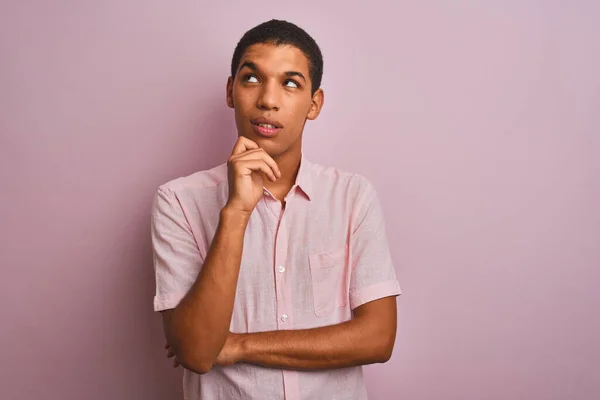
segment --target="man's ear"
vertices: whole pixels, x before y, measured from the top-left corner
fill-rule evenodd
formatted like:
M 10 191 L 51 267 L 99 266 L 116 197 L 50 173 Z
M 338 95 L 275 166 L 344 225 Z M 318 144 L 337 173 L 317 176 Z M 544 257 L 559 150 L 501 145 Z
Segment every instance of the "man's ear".
M 234 108 L 233 93 L 233 83 L 234 79 L 233 77 L 229 77 L 227 82 L 226 89 L 226 100 L 228 107 L 233 108 Z
M 320 87 L 312 97 L 311 105 L 306 119 L 312 120 L 316 119 L 320 113 L 322 109 L 324 102 L 324 92 Z

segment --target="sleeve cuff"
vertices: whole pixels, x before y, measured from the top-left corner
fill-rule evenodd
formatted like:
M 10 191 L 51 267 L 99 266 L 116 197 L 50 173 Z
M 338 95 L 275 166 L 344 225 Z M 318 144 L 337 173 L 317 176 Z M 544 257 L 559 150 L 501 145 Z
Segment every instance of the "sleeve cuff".
M 175 293 L 169 293 L 158 295 L 154 297 L 154 311 L 157 312 L 175 308 L 183 298 L 186 294 L 186 292 L 179 292 Z
M 389 281 L 382 282 L 361 288 L 359 290 L 350 293 L 350 307 L 352 310 L 366 303 L 389 296 L 397 296 L 401 294 L 401 289 L 398 280 L 391 280 Z

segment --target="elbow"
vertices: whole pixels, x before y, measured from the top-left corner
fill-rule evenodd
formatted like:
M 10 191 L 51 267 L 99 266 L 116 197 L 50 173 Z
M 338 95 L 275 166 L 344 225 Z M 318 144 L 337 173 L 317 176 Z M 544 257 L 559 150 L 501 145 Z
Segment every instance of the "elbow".
M 214 365 L 214 363 L 210 362 L 201 362 L 197 363 L 197 368 L 193 371 L 198 374 L 203 375 L 211 371 Z
M 205 360 L 199 360 L 194 364 L 194 368 L 193 372 L 202 375 L 206 374 L 211 371 L 214 365 L 214 360 L 209 360 L 203 359 Z
M 384 363 L 388 362 L 391 358 L 393 353 L 393 347 L 389 347 L 385 349 L 380 351 L 379 351 L 377 356 L 376 363 Z
M 216 360 L 211 354 L 207 354 L 207 352 L 199 350 L 205 348 L 205 347 L 192 342 L 192 343 L 180 340 L 172 340 L 176 338 L 171 337 L 169 343 L 178 363 L 187 370 L 199 374 L 203 375 L 210 372 Z
M 211 371 L 214 364 L 214 360 L 212 360 L 199 354 L 194 354 L 190 352 L 182 351 L 176 351 L 175 354 L 176 357 L 181 366 L 190 371 L 198 374 L 203 375 Z
M 395 335 L 387 335 L 376 342 L 375 348 L 373 352 L 374 356 L 374 363 L 385 363 L 389 361 L 392 357 L 395 340 Z
M 211 371 L 212 367 L 212 365 L 208 363 L 194 362 L 188 362 L 182 361 L 181 364 L 184 368 L 188 370 L 197 374 L 202 375 L 206 374 Z
M 170 328 L 165 331 L 168 343 L 169 343 L 178 363 L 185 369 L 195 373 L 203 375 L 210 372 L 216 360 L 216 355 L 209 351 L 210 347 L 203 343 L 196 340 L 191 340 L 191 335 L 184 331 L 175 329 L 178 327 L 174 324 L 171 324 Z

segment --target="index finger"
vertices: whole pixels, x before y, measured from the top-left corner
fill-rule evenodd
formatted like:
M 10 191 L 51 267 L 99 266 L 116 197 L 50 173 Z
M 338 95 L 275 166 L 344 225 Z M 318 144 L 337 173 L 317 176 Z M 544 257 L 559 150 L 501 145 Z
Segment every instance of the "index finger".
M 248 151 L 248 150 L 257 149 L 259 148 L 258 144 L 251 140 L 245 137 L 241 136 L 240 136 L 236 142 L 232 151 L 231 155 L 235 155 Z

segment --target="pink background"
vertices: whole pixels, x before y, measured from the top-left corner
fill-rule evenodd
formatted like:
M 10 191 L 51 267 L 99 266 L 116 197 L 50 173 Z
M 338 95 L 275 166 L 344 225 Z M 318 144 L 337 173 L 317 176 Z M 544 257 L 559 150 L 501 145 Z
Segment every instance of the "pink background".
M 149 214 L 153 193 L 160 183 L 223 162 L 235 138 L 233 116 L 223 100 L 230 59 L 235 44 L 245 30 L 273 16 L 297 22 L 316 38 L 324 51 L 326 106 L 320 118 L 307 126 L 305 152 L 312 160 L 365 174 L 377 185 L 388 219 L 388 229 L 403 293 L 399 300 L 399 331 L 394 356 L 388 364 L 366 368 L 371 400 L 600 399 L 599 285 L 600 281 L 600 6 L 594 1 L 456 1 L 370 2 L 327 1 L 303 2 L 97 1 L 6 1 L 0 3 L 0 264 L 0 344 L 0 399 L 175 399 L 180 391 L 180 370 L 172 370 L 164 356 L 160 318 L 152 312 L 153 279 L 149 234 Z

